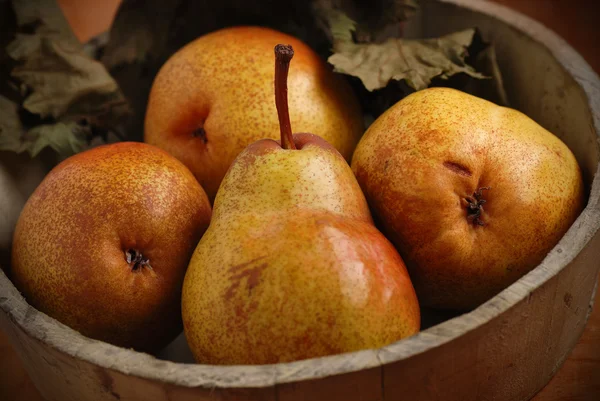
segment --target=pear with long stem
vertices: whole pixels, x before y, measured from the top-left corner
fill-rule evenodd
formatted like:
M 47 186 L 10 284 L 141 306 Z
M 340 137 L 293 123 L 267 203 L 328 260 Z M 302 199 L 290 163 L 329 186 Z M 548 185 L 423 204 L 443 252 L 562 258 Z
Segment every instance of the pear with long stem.
M 290 46 L 276 45 L 275 50 L 275 95 L 281 131 L 281 143 L 268 139 L 257 141 L 245 149 L 232 164 L 217 193 L 211 224 L 192 257 L 184 282 L 182 306 L 185 334 L 195 358 L 201 363 L 220 364 L 262 364 L 283 362 L 383 346 L 419 331 L 420 314 L 416 296 L 402 260 L 392 245 L 373 225 L 367 204 L 350 168 L 342 156 L 324 140 L 312 133 L 292 134 L 287 103 L 286 74 L 294 52 Z

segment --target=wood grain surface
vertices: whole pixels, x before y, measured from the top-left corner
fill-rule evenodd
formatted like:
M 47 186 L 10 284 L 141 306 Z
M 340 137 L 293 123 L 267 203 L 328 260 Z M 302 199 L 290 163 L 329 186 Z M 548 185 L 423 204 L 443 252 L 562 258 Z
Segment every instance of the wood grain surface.
M 596 295 L 594 309 L 582 337 L 569 357 L 548 385 L 534 397 L 532 401 L 600 401 L 600 290 Z M 596 71 L 600 71 L 600 30 L 593 11 L 596 2 L 583 0 L 494 0 L 497 2 L 518 10 L 538 20 L 561 35 L 582 54 Z M 32 384 L 4 333 L 0 332 L 0 400 L 11 401 L 37 401 L 43 399 Z M 109 25 L 119 0 L 60 0 L 61 6 L 74 27 L 79 38 L 84 40 L 100 32 Z

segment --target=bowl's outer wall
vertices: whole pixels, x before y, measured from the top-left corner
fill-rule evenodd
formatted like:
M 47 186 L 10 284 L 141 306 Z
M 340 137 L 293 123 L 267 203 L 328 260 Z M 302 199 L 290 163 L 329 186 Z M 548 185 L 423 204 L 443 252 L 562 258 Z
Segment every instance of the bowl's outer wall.
M 576 155 L 591 190 L 589 206 L 563 239 L 539 267 L 475 311 L 443 323 L 383 349 L 293 363 L 260 367 L 214 367 L 176 364 L 86 339 L 27 305 L 4 275 L 0 272 L 0 327 L 7 332 L 35 384 L 49 401 L 145 400 L 312 400 L 412 400 L 476 401 L 485 400 L 519 401 L 528 399 L 546 384 L 576 343 L 585 325 L 600 264 L 600 237 L 598 233 L 600 188 L 590 186 L 598 167 L 598 114 L 595 128 L 592 110 L 600 111 L 600 85 L 597 78 L 578 55 L 566 69 L 555 59 L 558 40 L 535 23 L 490 3 L 471 0 L 446 0 L 503 15 L 504 20 L 514 17 L 518 24 L 532 24 L 527 30 L 539 40 L 550 43 L 554 54 L 530 37 L 494 18 L 451 4 L 424 2 L 420 27 L 428 37 L 474 26 L 481 28 L 485 38 L 494 41 L 512 105 L 530 116 L 563 139 Z M 590 99 L 577 81 L 591 85 Z M 565 45 L 567 55 L 575 54 Z

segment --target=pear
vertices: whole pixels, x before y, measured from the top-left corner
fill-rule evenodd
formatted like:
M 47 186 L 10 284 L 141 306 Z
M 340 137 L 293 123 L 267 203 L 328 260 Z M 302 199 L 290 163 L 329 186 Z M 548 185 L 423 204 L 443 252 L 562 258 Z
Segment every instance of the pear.
M 211 214 L 208 198 L 189 170 L 179 161 L 161 149 L 143 143 L 123 142 L 94 148 L 70 157 L 51 170 L 27 201 L 19 217 L 14 234 L 12 252 L 12 279 L 29 303 L 41 311 L 89 337 L 121 346 L 149 352 L 162 348 L 181 332 L 180 296 L 185 271 L 195 247 L 208 226 Z
M 292 134 L 288 111 L 286 77 L 293 50 L 290 46 L 279 45 L 275 47 L 276 61 L 275 84 L 276 101 L 281 130 L 281 143 L 266 138 L 251 144 L 234 161 L 220 187 L 215 200 L 211 224 L 195 251 L 185 276 L 182 300 L 182 313 L 186 338 L 197 362 L 213 364 L 265 364 L 291 361 L 382 346 L 416 333 L 420 324 L 420 312 L 415 293 L 402 260 L 393 246 L 374 226 L 366 201 L 347 163 L 337 150 L 320 137 L 312 134 Z
M 268 28 L 241 26 L 219 30 L 203 36 L 184 46 L 167 61 L 156 76 L 150 93 L 145 120 L 144 142 L 163 148 L 183 162 L 194 174 L 212 201 L 227 170 L 237 155 L 248 145 L 262 138 L 278 139 L 279 127 L 272 95 L 272 48 L 275 43 L 289 43 L 294 46 L 296 53 L 295 63 L 289 72 L 289 86 L 293 92 L 291 99 L 291 121 L 300 132 L 314 132 L 328 141 L 349 161 L 356 145 L 364 130 L 362 115 L 358 101 L 344 78 L 332 72 L 331 68 L 305 43 L 284 33 Z
M 584 206 L 584 188 L 578 163 L 569 148 L 557 137 L 522 113 L 452 89 L 432 88 L 408 96 L 389 109 L 371 125 L 360 142 L 353 157 L 352 168 L 383 231 L 396 246 L 406 262 L 422 306 L 449 309 L 471 309 L 486 301 L 539 264 L 574 222 Z

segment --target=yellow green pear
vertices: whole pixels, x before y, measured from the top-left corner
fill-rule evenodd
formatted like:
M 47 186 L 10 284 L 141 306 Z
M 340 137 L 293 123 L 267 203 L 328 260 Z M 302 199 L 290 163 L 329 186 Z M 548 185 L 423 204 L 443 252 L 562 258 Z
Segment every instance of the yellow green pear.
M 312 134 L 291 134 L 285 86 L 288 65 L 293 53 L 290 46 L 276 47 L 276 95 L 281 127 L 281 143 L 268 139 L 257 141 L 248 147 L 238 156 L 226 175 L 216 196 L 211 224 L 195 251 L 185 276 L 182 301 L 184 329 L 189 346 L 198 362 L 212 364 L 269 364 L 379 347 L 413 334 L 419 330 L 420 314 L 416 296 L 404 264 L 394 247 L 373 225 L 366 201 L 348 164 L 336 149 L 321 138 Z
M 389 109 L 369 127 L 353 155 L 352 168 L 377 220 L 390 240 L 394 243 L 407 265 L 422 305 L 450 309 L 466 309 L 475 307 L 493 296 L 539 264 L 574 222 L 584 206 L 584 188 L 578 163 L 569 148 L 557 137 L 522 113 L 452 89 L 432 88 L 410 95 Z

